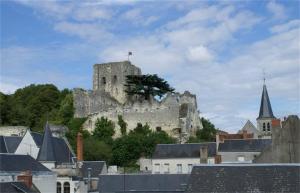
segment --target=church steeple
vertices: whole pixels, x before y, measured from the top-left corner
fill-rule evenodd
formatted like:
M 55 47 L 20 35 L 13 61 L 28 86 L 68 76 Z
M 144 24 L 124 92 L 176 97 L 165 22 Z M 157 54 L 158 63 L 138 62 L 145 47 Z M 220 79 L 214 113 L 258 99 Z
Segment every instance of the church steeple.
M 268 94 L 266 85 L 265 84 L 264 82 L 263 89 L 261 100 L 259 115 L 257 119 L 266 118 L 275 118 L 273 114 L 272 108 L 271 105 Z
M 265 83 L 265 79 L 264 77 L 263 92 L 262 90 L 261 102 L 260 106 L 259 115 L 257 119 L 257 127 L 260 132 L 260 137 L 271 137 L 272 133 L 272 120 L 275 119 L 276 119 L 273 113 L 270 101 L 268 94 L 267 88 Z

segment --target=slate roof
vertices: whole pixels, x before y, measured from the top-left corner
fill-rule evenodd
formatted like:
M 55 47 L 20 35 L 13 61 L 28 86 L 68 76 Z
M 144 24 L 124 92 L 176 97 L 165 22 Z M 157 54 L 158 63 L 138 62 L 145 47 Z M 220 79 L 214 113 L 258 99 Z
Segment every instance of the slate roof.
M 33 139 L 40 148 L 37 160 L 42 161 L 53 161 L 59 164 L 60 163 L 68 163 L 72 162 L 72 158 L 75 157 L 75 156 L 68 145 L 64 138 L 61 138 L 53 137 L 48 122 L 45 127 L 45 131 L 43 137 L 41 134 L 32 132 Z
M 154 152 L 152 158 L 156 159 L 173 158 L 200 158 L 200 148 L 204 146 L 208 146 L 208 157 L 214 157 L 216 154 L 216 143 L 214 142 L 211 142 L 207 143 L 201 143 L 181 144 L 157 144 Z
M 4 139 L 5 141 L 4 136 L 0 136 L 0 153 L 8 153 L 8 152 Z
M 105 161 L 82 161 L 81 171 L 82 175 L 83 178 L 87 178 L 88 176 L 88 168 L 91 168 L 91 178 L 98 178 L 102 171 L 104 166 L 105 166 Z
M 24 171 L 29 170 L 33 172 L 37 172 L 41 171 L 50 172 L 50 170 L 40 163 L 30 156 L 28 155 L 8 154 L 0 154 L 0 173 L 3 172 L 13 172 Z
M 272 141 L 271 139 L 234 139 L 232 140 L 224 140 L 224 143 L 220 143 L 218 149 L 219 152 L 261 152 L 267 147 L 271 145 Z
M 22 137 L 16 136 L 4 136 L 5 141 L 7 149 L 9 153 L 15 153 L 16 150 L 22 139 Z
M 40 148 L 39 153 L 37 159 L 39 161 L 55 161 L 55 157 L 54 148 L 53 139 L 50 128 L 48 122 L 47 122 L 45 126 L 43 138 L 43 142 L 41 147 Z
M 276 192 L 287 193 L 293 193 L 300 192 L 300 164 L 281 164 L 274 165 L 269 164 L 261 165 L 263 164 L 232 165 L 219 164 L 215 165 L 206 165 L 194 166 L 188 182 L 187 193 L 234 193 L 238 192 L 249 193 L 257 192 L 258 193 L 272 193 Z
M 99 193 L 104 193 L 113 192 L 117 193 L 120 192 L 133 192 L 137 193 L 154 192 L 156 193 L 161 192 L 184 192 L 188 180 L 189 174 L 130 174 L 128 175 L 100 175 L 99 179 L 98 184 Z M 125 186 L 123 185 L 125 181 Z M 125 187 L 125 191 L 124 190 Z
M 34 190 L 34 188 L 29 188 L 22 182 L 0 182 L 0 187 L 1 193 L 37 193 L 40 191 Z
M 273 114 L 271 105 L 268 94 L 267 89 L 265 83 L 263 86 L 263 90 L 261 100 L 259 115 L 257 119 L 266 118 L 275 118 Z

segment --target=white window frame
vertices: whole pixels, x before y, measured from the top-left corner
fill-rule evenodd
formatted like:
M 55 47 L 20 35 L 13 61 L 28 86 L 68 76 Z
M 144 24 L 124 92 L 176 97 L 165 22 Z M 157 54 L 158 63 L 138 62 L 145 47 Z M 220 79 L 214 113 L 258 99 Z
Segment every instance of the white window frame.
M 170 174 L 170 164 L 168 163 L 164 163 L 164 173 L 168 174 L 169 172 Z
M 177 164 L 177 173 L 180 174 L 182 173 L 182 164 Z
M 188 164 L 188 173 L 191 173 L 192 172 L 193 164 Z
M 240 162 L 245 162 L 245 156 L 241 155 L 240 155 L 238 156 L 237 157 L 237 161 Z
M 154 172 L 156 173 L 160 173 L 160 164 L 158 163 L 157 162 L 154 166 Z

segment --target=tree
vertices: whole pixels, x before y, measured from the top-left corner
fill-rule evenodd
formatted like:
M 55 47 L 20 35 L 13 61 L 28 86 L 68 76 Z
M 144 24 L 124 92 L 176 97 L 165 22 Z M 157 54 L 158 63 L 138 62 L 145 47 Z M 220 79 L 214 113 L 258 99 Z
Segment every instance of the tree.
M 122 116 L 120 115 L 118 115 L 118 124 L 120 127 L 121 132 L 122 136 L 126 135 L 127 123 L 124 121 Z
M 110 162 L 112 155 L 112 153 L 111 146 L 107 144 L 103 141 L 99 141 L 99 140 L 92 136 L 91 136 L 84 139 L 84 146 L 83 144 L 84 152 L 84 159 L 90 161 L 105 160 L 103 161 Z
M 95 128 L 93 132 L 93 135 L 96 139 L 106 141 L 104 142 L 111 143 L 112 141 L 112 137 L 115 133 L 115 127 L 113 122 L 104 117 L 99 118 L 101 119 L 98 118 L 95 124 Z
M 127 76 L 126 85 L 125 83 L 126 88 L 125 92 L 130 96 L 134 95 L 138 95 L 144 97 L 147 101 L 152 95 L 153 97 L 157 96 L 161 98 L 164 95 L 168 92 L 173 92 L 174 90 L 165 80 L 159 77 L 156 74 L 152 75 L 147 74 L 149 75 L 129 75 Z
M 208 119 L 202 118 L 201 119 L 203 127 L 203 129 L 199 130 L 196 131 L 196 137 L 193 137 L 193 136 L 189 138 L 188 143 L 208 142 L 214 141 L 215 139 L 216 132 L 217 132 L 215 127 Z

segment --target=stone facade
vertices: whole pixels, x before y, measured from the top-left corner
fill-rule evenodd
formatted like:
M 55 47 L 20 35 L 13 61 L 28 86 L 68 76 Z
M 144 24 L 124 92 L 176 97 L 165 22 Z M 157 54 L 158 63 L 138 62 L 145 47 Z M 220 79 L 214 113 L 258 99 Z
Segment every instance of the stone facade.
M 135 97 L 128 98 L 125 91 L 126 77 L 128 75 L 141 75 L 141 70 L 133 65 L 129 61 L 119 62 L 100 64 L 94 65 L 93 86 L 93 91 L 88 91 L 81 89 L 74 89 L 74 97 L 75 117 L 87 117 L 88 119 L 84 124 L 84 128 L 91 132 L 94 130 L 94 126 L 97 118 L 106 117 L 114 122 L 116 126 L 116 134 L 119 135 L 120 131 L 117 124 L 118 115 L 121 115 L 128 125 L 127 127 L 129 130 L 135 128 L 137 123 L 148 124 L 151 129 L 161 129 L 173 136 L 179 135 L 178 128 L 181 128 L 181 137 L 184 139 L 195 133 L 196 129 L 201 129 L 202 127 L 197 106 L 196 96 L 186 91 L 182 94 L 178 93 L 169 93 L 160 101 L 154 98 L 149 100 L 145 100 Z

